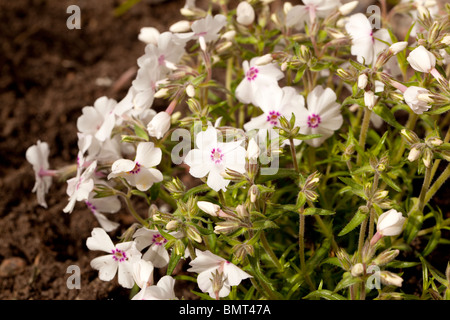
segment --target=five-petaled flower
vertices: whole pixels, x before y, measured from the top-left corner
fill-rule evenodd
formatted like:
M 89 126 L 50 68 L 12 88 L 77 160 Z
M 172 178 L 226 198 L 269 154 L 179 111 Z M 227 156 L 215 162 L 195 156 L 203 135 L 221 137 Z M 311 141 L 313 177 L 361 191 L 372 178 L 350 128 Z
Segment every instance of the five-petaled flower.
M 45 199 L 45 195 L 48 191 L 52 183 L 52 177 L 55 172 L 49 169 L 48 157 L 49 155 L 49 148 L 48 143 L 38 140 L 36 145 L 29 147 L 26 152 L 26 158 L 29 163 L 32 164 L 35 175 L 35 184 L 31 192 L 36 192 L 37 199 L 39 204 L 47 209 L 47 204 Z

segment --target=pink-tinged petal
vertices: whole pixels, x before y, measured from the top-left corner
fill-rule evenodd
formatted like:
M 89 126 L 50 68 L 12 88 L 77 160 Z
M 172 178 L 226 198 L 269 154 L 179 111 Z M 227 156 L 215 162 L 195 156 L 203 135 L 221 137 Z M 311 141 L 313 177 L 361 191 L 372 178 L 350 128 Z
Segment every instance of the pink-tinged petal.
M 118 264 L 113 258 L 113 255 L 106 255 L 104 256 L 98 257 L 93 259 L 90 264 L 92 268 L 99 271 L 99 276 L 100 280 L 105 281 L 111 281 L 115 276 L 117 272 Z
M 151 261 L 156 268 L 161 268 L 166 267 L 169 261 L 169 255 L 167 249 L 165 249 L 164 245 L 160 245 L 154 244 L 150 246 L 150 247 L 147 251 L 143 256 L 142 258 L 147 261 Z
M 140 142 L 137 148 L 135 162 L 140 164 L 140 165 L 144 167 L 149 168 L 153 167 L 157 165 L 161 162 L 162 154 L 162 153 L 161 149 L 154 146 L 153 142 Z
M 145 248 L 149 246 L 153 243 L 153 236 L 160 233 L 156 230 L 152 230 L 142 227 L 144 228 L 140 228 L 134 233 L 133 237 L 136 244 L 136 246 L 137 250 L 141 251 Z
M 210 158 L 210 152 L 211 151 L 207 150 L 194 149 L 189 151 L 184 160 L 185 163 L 190 167 L 189 172 L 192 176 L 198 178 L 202 178 L 206 176 L 210 171 L 213 164 Z
M 249 104 L 252 103 L 253 97 L 253 93 L 251 84 L 245 77 L 239 84 L 236 89 L 235 91 L 235 95 L 237 99 L 241 102 L 245 104 Z
M 91 237 L 88 238 L 86 242 L 86 246 L 91 250 L 96 251 L 102 251 L 110 253 L 115 247 L 112 241 L 109 236 L 104 229 L 100 228 L 94 228 L 91 233 Z

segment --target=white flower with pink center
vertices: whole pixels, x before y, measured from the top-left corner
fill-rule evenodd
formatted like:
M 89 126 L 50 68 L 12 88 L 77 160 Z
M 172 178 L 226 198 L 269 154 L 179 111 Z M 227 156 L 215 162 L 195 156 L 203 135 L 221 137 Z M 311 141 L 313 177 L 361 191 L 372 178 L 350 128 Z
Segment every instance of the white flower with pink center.
M 300 114 L 300 106 L 304 106 L 304 98 L 292 87 L 285 87 L 281 88 L 277 86 L 273 86 L 262 91 L 259 91 L 255 99 L 256 104 L 263 112 L 263 114 L 251 119 L 248 123 L 244 124 L 244 128 L 246 131 L 266 129 L 270 129 L 275 126 L 279 126 L 279 120 L 281 116 L 285 117 L 289 121 L 294 113 L 296 119 Z
M 304 105 L 299 106 L 299 117 L 296 116 L 296 125 L 300 127 L 300 133 L 309 135 L 310 134 L 321 134 L 322 137 L 304 141 L 314 147 L 318 147 L 328 138 L 333 135 L 334 131 L 338 130 L 343 123 L 343 118 L 340 111 L 340 104 L 336 102 L 337 97 L 334 91 L 329 88 L 324 89 L 323 87 L 317 86 L 314 90 L 310 92 L 307 98 L 307 109 Z
M 230 181 L 221 176 L 227 168 L 241 173 L 245 173 L 245 162 L 246 150 L 241 146 L 243 141 L 230 142 L 226 143 L 218 141 L 218 135 L 217 131 L 214 127 L 210 126 L 206 130 L 197 134 L 195 143 L 197 148 L 189 151 L 184 160 L 185 163 L 190 167 L 189 171 L 191 175 L 197 178 L 202 178 L 208 176 L 207 181 L 207 185 L 215 191 L 223 190 L 225 191 Z
M 287 13 L 286 18 L 286 27 L 294 27 L 299 30 L 303 29 L 306 22 L 313 23 L 317 17 L 324 18 L 328 16 L 341 5 L 340 0 L 303 0 L 304 5 L 296 5 L 291 8 Z
M 170 276 L 164 276 L 158 281 L 157 285 L 148 286 L 139 292 L 132 300 L 179 300 L 176 296 L 174 291 L 175 279 Z
M 94 188 L 94 178 L 95 170 L 97 165 L 97 161 L 93 161 L 83 172 L 84 163 L 84 159 L 82 157 L 80 160 L 80 166 L 78 167 L 77 174 L 74 178 L 67 180 L 67 187 L 66 192 L 69 197 L 69 202 L 63 210 L 66 213 L 70 213 L 72 212 L 77 201 L 83 201 L 88 200 L 89 196 L 91 192 Z
M 119 177 L 124 178 L 130 185 L 135 186 L 141 191 L 146 191 L 155 183 L 163 181 L 163 175 L 158 169 L 152 168 L 161 162 L 162 152 L 160 148 L 155 147 L 152 142 L 141 142 L 137 147 L 135 160 L 121 159 L 115 161 L 112 166 L 112 172 L 108 175 L 108 179 Z
M 117 196 L 114 196 L 102 198 L 94 198 L 94 193 L 91 192 L 89 196 L 88 200 L 85 201 L 86 205 L 95 217 L 103 229 L 108 232 L 115 230 L 119 225 L 119 223 L 111 221 L 102 213 L 115 213 L 121 209 L 121 203 Z
M 119 243 L 115 246 L 109 236 L 103 228 L 94 228 L 90 236 L 86 242 L 86 246 L 91 250 L 103 251 L 109 254 L 93 259 L 91 262 L 91 267 L 99 271 L 99 278 L 103 281 L 109 281 L 113 279 L 118 272 L 118 281 L 120 285 L 126 288 L 132 288 L 134 284 L 133 273 L 133 265 L 141 260 L 141 253 L 136 248 L 135 243 L 131 241 Z
M 247 104 L 252 103 L 257 105 L 255 99 L 257 95 L 257 91 L 264 91 L 269 87 L 278 86 L 278 81 L 284 77 L 284 73 L 273 63 L 262 65 L 256 65 L 257 60 L 261 57 L 255 57 L 249 61 L 251 62 L 245 61 L 243 63 L 244 79 L 240 83 L 236 89 L 235 94 L 237 99 L 241 102 Z
M 168 265 L 169 259 L 169 254 L 164 245 L 169 241 L 165 238 L 164 238 L 158 230 L 153 230 L 142 227 L 144 228 L 137 229 L 133 236 L 136 243 L 136 248 L 140 251 L 148 247 L 148 250 L 143 254 L 142 259 L 149 261 L 157 268 L 162 268 Z M 176 237 L 177 233 L 168 233 Z
M 29 147 L 26 152 L 26 158 L 29 163 L 32 164 L 35 175 L 35 184 L 31 192 L 36 192 L 38 204 L 46 208 L 47 208 L 47 204 L 45 200 L 45 195 L 48 191 L 52 183 L 52 177 L 55 173 L 55 171 L 49 169 L 48 156 L 49 158 L 49 148 L 48 143 L 38 140 L 36 145 Z
M 186 271 L 198 273 L 197 279 L 197 283 L 202 292 L 208 293 L 213 298 L 225 297 L 229 295 L 231 286 L 238 286 L 242 280 L 253 277 L 232 263 L 208 251 L 201 251 L 196 248 L 196 258 L 189 263 L 191 267 Z M 219 292 L 214 292 L 214 289 L 212 279 L 213 275 L 216 271 L 222 275 L 223 285 Z

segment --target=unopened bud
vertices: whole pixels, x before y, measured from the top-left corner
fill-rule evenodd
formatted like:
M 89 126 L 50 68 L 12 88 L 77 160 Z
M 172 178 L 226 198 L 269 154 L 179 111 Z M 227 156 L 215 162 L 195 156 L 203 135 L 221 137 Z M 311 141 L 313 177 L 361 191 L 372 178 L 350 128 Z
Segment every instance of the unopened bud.
M 432 97 L 432 94 L 430 93 L 419 93 L 417 97 L 418 100 L 424 102 L 428 104 L 431 104 L 435 102 Z
M 431 137 L 426 140 L 429 145 L 437 147 L 442 145 L 443 143 L 444 142 L 440 139 L 436 137 Z
M 216 46 L 215 50 L 216 48 L 217 53 L 222 54 L 226 52 L 232 47 L 233 47 L 233 43 L 230 41 L 227 41 L 220 43 Z
M 169 92 L 170 91 L 166 88 L 163 88 L 159 89 L 156 93 L 155 91 L 154 98 L 164 98 L 168 96 Z
M 345 16 L 351 13 L 358 5 L 359 1 L 352 1 L 347 3 L 346 3 L 340 6 L 338 10 L 341 15 Z
M 405 129 L 402 129 L 401 132 L 402 135 L 409 144 L 415 144 L 420 142 L 420 140 L 418 136 L 413 131 Z
M 376 191 L 376 192 L 373 198 L 374 203 L 375 202 L 377 202 L 381 201 L 387 197 L 389 193 L 387 190 L 380 190 Z
M 351 260 L 347 252 L 343 249 L 339 249 L 336 253 L 336 255 L 343 269 L 349 271 L 351 268 L 351 264 L 352 266 Z
M 380 274 L 380 278 L 381 282 L 385 285 L 395 285 L 393 286 L 401 287 L 402 285 L 403 279 L 399 276 L 391 272 L 387 271 L 381 271 Z
M 259 189 L 256 185 L 252 185 L 249 190 L 249 194 L 251 203 L 255 203 L 259 197 L 260 193 Z
M 405 50 L 408 45 L 408 42 L 404 41 L 403 42 L 399 42 L 395 43 L 390 46 L 389 51 L 391 51 L 393 55 L 395 55 L 404 50 Z
M 358 88 L 362 89 L 363 90 L 365 89 L 368 83 L 368 78 L 366 74 L 364 73 L 362 74 L 358 77 L 358 85 L 357 83 Z
M 271 54 L 266 54 L 256 59 L 255 64 L 259 66 L 268 64 L 272 62 L 273 60 L 273 58 Z
M 170 231 L 171 230 L 175 230 L 178 226 L 178 222 L 176 220 L 173 220 L 169 221 L 166 225 L 166 229 Z
M 363 275 L 364 271 L 364 267 L 362 263 L 356 263 L 351 269 L 351 273 L 353 277 L 358 277 L 362 275 Z
M 441 43 L 445 44 L 446 46 L 450 46 L 450 35 L 446 35 L 446 37 L 445 35 L 441 41 Z
M 433 160 L 433 155 L 432 151 L 428 148 L 425 148 L 423 157 L 422 159 L 425 166 L 425 167 L 429 168 L 431 164 L 432 158 Z
M 400 251 L 397 249 L 395 250 L 388 250 L 384 251 L 377 256 L 373 261 L 376 265 L 381 266 L 385 265 L 393 260 L 398 256 Z
M 248 219 L 249 215 L 245 207 L 246 206 L 240 205 L 239 204 L 236 208 L 236 212 L 238 217 L 242 220 Z
M 207 213 L 212 216 L 217 216 L 217 214 L 221 208 L 220 207 L 219 205 L 210 202 L 204 201 L 199 201 L 198 200 L 197 205 L 200 209 L 206 213 Z
M 254 254 L 254 248 L 253 246 L 246 243 L 242 243 L 235 245 L 232 250 L 235 258 L 239 260 L 239 261 L 243 261 L 245 259 L 247 255 L 253 256 Z
M 419 158 L 422 152 L 421 151 L 421 150 L 415 147 L 413 147 L 410 151 L 409 156 L 408 154 L 408 159 L 410 162 L 414 162 L 415 161 Z
M 232 41 L 235 37 L 236 35 L 236 31 L 234 30 L 230 30 L 226 32 L 220 37 L 225 40 Z
M 188 238 L 198 243 L 200 243 L 202 242 L 202 238 L 197 229 L 193 226 L 189 225 L 186 231 L 186 234 Z
M 229 220 L 225 221 L 221 221 L 215 224 L 214 233 L 218 234 L 223 233 L 225 234 L 230 233 L 236 230 L 240 227 L 240 225 L 239 221 L 232 220 Z
M 369 110 L 372 110 L 376 103 L 376 97 L 373 91 L 366 91 L 364 94 L 364 102 L 367 108 L 369 108 Z
M 191 25 L 189 21 L 185 20 L 181 20 L 173 24 L 169 27 L 169 30 L 174 33 L 180 33 L 187 32 L 191 30 Z
M 435 42 L 439 35 L 441 27 L 439 22 L 438 21 L 434 21 L 429 31 L 428 36 L 428 43 L 432 43 Z

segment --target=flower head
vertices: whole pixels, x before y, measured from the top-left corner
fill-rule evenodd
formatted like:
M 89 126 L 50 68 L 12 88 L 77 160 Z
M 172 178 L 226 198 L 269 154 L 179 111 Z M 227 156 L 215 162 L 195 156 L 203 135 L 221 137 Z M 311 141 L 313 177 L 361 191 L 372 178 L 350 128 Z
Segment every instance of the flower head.
M 148 247 L 148 249 L 141 258 L 147 261 L 151 261 L 156 268 L 160 268 L 164 267 L 168 264 L 169 260 L 169 255 L 167 249 L 164 247 L 168 240 L 162 236 L 158 230 L 154 230 L 148 229 L 143 227 L 139 229 L 134 233 L 133 237 L 136 243 L 136 248 L 140 251 Z
M 207 185 L 215 191 L 225 190 L 230 181 L 225 179 L 221 174 L 224 173 L 227 168 L 241 173 L 245 173 L 245 157 L 246 151 L 241 145 L 243 141 L 230 142 L 226 143 L 218 141 L 218 136 L 217 131 L 214 127 L 210 126 L 206 130 L 197 134 L 196 139 L 196 144 L 197 148 L 189 151 L 184 160 L 185 163 L 190 167 L 189 171 L 191 175 L 197 178 L 202 178 L 208 176 L 207 181 Z
M 175 281 L 171 276 L 164 276 L 158 281 L 157 285 L 148 286 L 135 296 L 132 300 L 179 300 L 176 296 L 174 291 Z
M 137 148 L 135 160 L 121 159 L 115 161 L 112 166 L 112 172 L 108 175 L 108 179 L 119 177 L 126 179 L 128 183 L 136 187 L 141 191 L 146 191 L 155 183 L 163 181 L 163 176 L 161 172 L 153 167 L 157 165 L 161 162 L 162 152 L 160 148 L 155 147 L 152 142 L 140 142 Z
M 278 81 L 284 77 L 283 73 L 275 64 L 271 63 L 263 65 L 255 65 L 259 58 L 259 56 L 250 60 L 250 62 L 244 61 L 242 65 L 244 73 L 244 78 L 237 87 L 235 93 L 237 99 L 243 103 L 253 103 L 257 105 L 254 98 L 258 95 L 258 91 L 262 91 L 267 90 L 267 88 L 278 86 Z
M 430 91 L 424 88 L 419 87 L 415 86 L 409 86 L 403 94 L 405 102 L 406 102 L 413 112 L 417 114 L 421 114 L 424 112 L 428 111 L 431 107 L 427 102 L 423 101 L 418 98 L 420 94 L 426 94 L 430 93 Z
M 64 212 L 68 213 L 72 212 L 75 205 L 76 201 L 83 201 L 88 200 L 90 194 L 94 187 L 94 175 L 97 164 L 97 161 L 93 161 L 83 172 L 83 162 L 78 168 L 76 177 L 72 178 L 67 181 L 67 189 L 66 191 L 69 196 L 69 202 L 63 210 Z
M 45 195 L 48 191 L 52 183 L 51 171 L 47 170 L 49 169 L 48 156 L 49 158 L 49 147 L 46 142 L 42 142 L 38 140 L 36 145 L 29 147 L 26 152 L 26 158 L 29 163 L 32 164 L 35 175 L 35 184 L 31 192 L 36 192 L 37 199 L 39 204 L 47 209 L 47 204 L 45 200 Z
M 255 12 L 252 6 L 246 1 L 241 1 L 238 5 L 236 9 L 237 15 L 237 22 L 242 25 L 247 26 L 253 23 L 255 19 Z
M 410 63 L 411 67 L 417 71 L 427 73 L 431 72 L 435 67 L 436 61 L 436 57 L 424 47 L 421 45 L 409 53 L 409 55 L 406 60 Z
M 111 221 L 102 213 L 115 213 L 121 209 L 121 203 L 117 196 L 113 196 L 104 198 L 94 198 L 94 194 L 91 192 L 88 198 L 85 202 L 87 206 L 92 213 L 95 217 L 103 229 L 108 232 L 115 230 L 119 225 L 119 223 Z
M 115 246 L 104 229 L 100 228 L 94 228 L 91 235 L 86 242 L 86 246 L 91 250 L 97 250 L 106 252 L 109 254 L 107 255 L 95 258 L 91 262 L 91 267 L 99 271 L 99 278 L 103 281 L 109 281 L 113 279 L 118 271 L 118 280 L 119 284 L 126 288 L 132 288 L 134 284 L 133 273 L 133 264 L 140 260 L 142 254 L 135 248 L 135 243 L 130 241 L 120 243 Z
M 397 211 L 394 209 L 390 209 L 379 216 L 377 223 L 377 231 L 370 242 L 372 246 L 380 239 L 384 236 L 394 236 L 398 235 L 402 232 L 403 226 L 406 220 L 406 218 L 402 216 L 402 213 Z
M 334 91 L 329 88 L 324 89 L 323 87 L 318 86 L 309 93 L 307 100 L 307 109 L 303 105 L 299 105 L 299 112 L 300 114 L 296 119 L 297 124 L 300 128 L 300 133 L 305 134 L 322 134 L 322 137 L 304 141 L 314 147 L 318 147 L 337 130 L 340 128 L 343 123 L 343 118 L 340 112 L 340 104 L 336 102 L 337 97 Z
M 231 286 L 238 286 L 242 280 L 252 277 L 230 262 L 208 251 L 201 251 L 196 248 L 196 258 L 190 262 L 191 268 L 186 271 L 190 272 L 194 272 L 198 273 L 197 282 L 198 286 L 203 292 L 207 292 L 212 298 L 221 297 L 225 297 L 229 295 Z M 212 277 L 216 271 L 222 275 L 223 286 L 221 287 L 219 292 L 214 292 Z
M 155 115 L 152 119 L 148 124 L 147 126 L 147 130 L 150 136 L 155 137 L 158 139 L 161 139 L 169 129 L 171 125 L 171 116 L 167 112 L 163 111 Z

